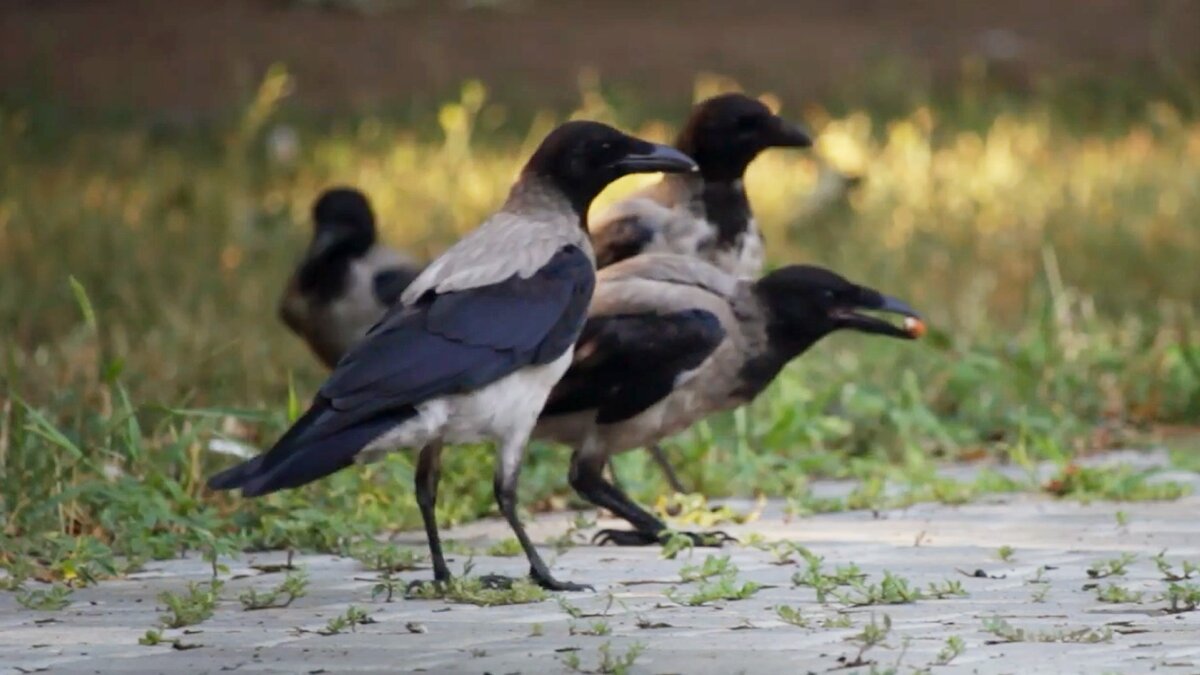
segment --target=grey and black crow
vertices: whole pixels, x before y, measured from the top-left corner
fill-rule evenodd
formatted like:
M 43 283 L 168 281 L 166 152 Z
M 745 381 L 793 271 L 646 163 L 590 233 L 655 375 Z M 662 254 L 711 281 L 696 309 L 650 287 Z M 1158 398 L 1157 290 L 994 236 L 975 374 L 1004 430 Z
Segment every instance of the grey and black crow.
M 349 348 L 360 340 L 400 296 L 422 269 L 414 260 L 377 242 L 375 218 L 367 198 L 360 192 L 351 188 L 333 188 L 322 193 L 312 207 L 313 238 L 300 264 L 290 280 L 279 303 L 279 315 L 287 326 L 306 341 L 316 356 L 331 369 Z
M 644 253 L 674 253 L 698 257 L 735 276 L 758 278 L 764 261 L 762 236 L 758 231 L 743 183 L 744 174 L 751 161 L 769 147 L 810 147 L 813 141 L 804 130 L 774 114 L 762 102 L 741 94 L 724 94 L 697 104 L 674 146 L 695 159 L 701 169 L 698 174 L 664 177 L 660 182 L 620 202 L 597 218 L 591 230 L 599 268 Z
M 813 141 L 804 130 L 772 113 L 762 102 L 735 92 L 712 97 L 696 105 L 674 145 L 695 159 L 700 167 L 699 174 L 665 176 L 660 182 L 614 205 L 592 224 L 592 238 L 600 268 L 643 253 L 673 253 L 693 256 L 706 261 L 735 276 L 753 278 L 760 276 L 764 262 L 763 240 L 754 218 L 742 179 L 749 164 L 765 149 L 776 147 L 810 147 Z M 652 445 L 649 450 L 675 492 L 686 492 L 660 446 Z
M 624 545 L 659 543 L 666 526 L 603 478 L 603 467 L 614 454 L 654 444 L 715 412 L 733 409 L 757 397 L 787 364 L 828 334 L 845 329 L 900 338 L 917 338 L 924 329 L 916 313 L 904 303 L 818 267 L 792 265 L 772 272 L 755 281 L 737 278 L 693 257 L 648 253 L 599 271 L 596 291 L 569 370 L 551 392 L 533 437 L 563 443 L 573 448 L 569 482 L 582 497 L 632 523 L 634 531 L 605 530 L 598 540 Z M 902 327 L 862 311 L 890 312 L 905 317 Z M 721 539 L 692 534 L 696 543 L 714 543 Z
M 435 581 L 449 579 L 434 517 L 442 445 L 495 441 L 497 458 L 494 487 L 499 507 L 531 562 L 531 578 L 546 588 L 565 590 L 583 587 L 555 580 L 525 532 L 517 514 L 517 482 L 526 444 L 549 392 L 570 365 L 573 346 L 583 326 L 595 282 L 594 257 L 587 235 L 586 211 L 594 197 L 610 182 L 631 172 L 694 171 L 697 165 L 680 151 L 634 138 L 597 122 L 576 121 L 563 124 L 547 136 L 525 166 L 501 209 L 433 262 L 410 285 L 374 328 L 342 358 L 305 413 L 266 453 L 212 477 L 208 485 L 215 489 L 239 488 L 249 497 L 303 485 L 346 467 L 403 448 L 419 448 L 414 488 L 429 542 Z

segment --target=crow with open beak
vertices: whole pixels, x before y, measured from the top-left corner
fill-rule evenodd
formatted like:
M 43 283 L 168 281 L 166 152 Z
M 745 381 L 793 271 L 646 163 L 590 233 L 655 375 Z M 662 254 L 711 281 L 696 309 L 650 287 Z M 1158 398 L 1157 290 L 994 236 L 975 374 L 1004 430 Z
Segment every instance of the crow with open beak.
M 603 477 L 603 468 L 614 454 L 652 445 L 715 412 L 731 410 L 752 400 L 769 385 L 785 365 L 834 332 L 848 330 L 902 339 L 919 338 L 925 326 L 907 304 L 819 267 L 795 265 L 778 269 L 757 280 L 739 279 L 693 257 L 655 253 L 632 258 L 600 271 L 596 292 L 569 370 L 551 393 L 533 436 L 573 447 L 569 482 L 583 498 L 629 522 L 634 530 L 604 530 L 597 540 L 626 546 L 660 543 L 667 527 Z M 721 543 L 721 533 L 691 534 L 697 544 Z M 878 316 L 878 312 L 904 317 L 901 326 Z

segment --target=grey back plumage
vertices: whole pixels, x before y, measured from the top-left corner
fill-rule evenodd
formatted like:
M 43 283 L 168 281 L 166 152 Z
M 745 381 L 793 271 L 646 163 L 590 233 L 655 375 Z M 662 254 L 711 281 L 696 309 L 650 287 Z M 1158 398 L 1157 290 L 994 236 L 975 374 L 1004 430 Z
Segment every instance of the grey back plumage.
M 594 262 L 591 244 L 584 230 L 578 226 L 578 217 L 559 191 L 537 181 L 528 179 L 517 183 L 502 209 L 460 240 L 433 263 L 405 290 L 400 302 L 410 306 L 428 292 L 443 293 L 480 287 L 501 282 L 513 276 L 528 278 L 539 270 L 564 246 L 577 246 Z M 538 214 L 536 218 L 530 218 L 531 213 Z
M 612 206 L 598 217 L 592 225 L 592 237 L 596 245 L 599 265 L 605 266 L 638 254 L 663 253 L 693 256 L 714 265 L 728 273 L 741 277 L 755 277 L 760 274 L 765 260 L 761 236 L 747 206 L 736 232 L 724 234 L 707 211 L 704 198 L 705 182 L 701 176 L 668 176 Z M 741 181 L 732 188 L 741 191 Z
M 560 442 L 579 448 L 588 442 L 606 455 L 648 445 L 683 429 L 713 412 L 734 408 L 748 400 L 740 391 L 739 375 L 748 358 L 767 349 L 766 312 L 752 290 L 753 282 L 737 278 L 701 260 L 682 255 L 656 254 L 635 257 L 601 270 L 589 312 L 589 321 L 611 317 L 643 314 L 667 316 L 684 312 L 702 311 L 716 318 L 725 335 L 710 353 L 693 371 L 681 373 L 673 390 L 641 414 L 613 424 L 598 424 L 595 410 L 546 415 L 540 419 L 534 436 Z M 575 355 L 577 361 L 592 356 L 580 345 Z M 552 407 L 556 398 L 553 392 L 550 398 Z

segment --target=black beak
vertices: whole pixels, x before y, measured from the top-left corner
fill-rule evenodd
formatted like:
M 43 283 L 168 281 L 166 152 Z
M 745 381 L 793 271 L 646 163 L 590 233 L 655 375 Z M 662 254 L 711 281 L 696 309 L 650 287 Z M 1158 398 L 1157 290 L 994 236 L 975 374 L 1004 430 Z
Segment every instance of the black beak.
M 699 168 L 695 161 L 687 155 L 672 147 L 659 144 L 646 143 L 638 145 L 638 151 L 631 152 L 616 162 L 614 166 L 623 173 L 651 173 L 655 172 L 672 173 L 684 173 L 697 172 Z
M 769 135 L 769 147 L 797 147 L 804 148 L 813 146 L 813 140 L 811 135 L 801 127 L 776 116 L 774 120 L 773 128 Z
M 925 326 L 918 313 L 904 301 L 885 295 L 873 290 L 865 288 L 861 290 L 859 303 L 853 307 L 840 307 L 833 310 L 832 315 L 840 327 L 870 333 L 905 339 L 916 339 L 925 333 Z M 861 313 L 857 309 L 898 315 L 904 317 L 903 326 L 898 326 L 884 319 Z
M 325 258 L 336 255 L 353 247 L 353 241 L 360 235 L 355 227 L 347 224 L 333 222 L 320 224 L 316 229 L 306 254 L 306 259 L 313 260 Z
M 330 225 L 325 225 L 317 228 L 307 252 L 307 257 L 313 259 L 322 257 L 339 244 L 344 237 L 344 233 L 338 227 Z

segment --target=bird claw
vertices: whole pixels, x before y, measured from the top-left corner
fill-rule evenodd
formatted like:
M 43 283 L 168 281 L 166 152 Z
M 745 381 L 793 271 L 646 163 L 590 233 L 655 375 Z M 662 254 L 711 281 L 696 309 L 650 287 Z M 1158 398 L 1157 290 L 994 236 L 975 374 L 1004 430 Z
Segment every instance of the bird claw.
M 545 590 L 554 591 L 595 591 L 590 585 L 559 581 L 550 576 L 543 576 L 531 571 L 529 579 Z M 484 588 L 498 590 L 509 590 L 517 580 L 511 577 L 497 574 L 489 574 L 478 578 Z
M 424 579 L 412 580 L 407 586 L 405 595 L 410 598 L 417 597 L 421 594 L 428 588 L 432 588 L 437 595 L 443 595 L 447 587 L 449 579 L 436 579 L 432 580 Z
M 601 546 L 607 545 L 624 546 L 647 546 L 661 543 L 655 535 L 635 530 L 603 529 L 595 534 L 591 541 L 592 545 Z
M 516 581 L 512 577 L 496 574 L 488 574 L 478 578 L 483 588 L 498 590 L 509 590 Z
M 738 539 L 721 530 L 715 530 L 711 531 L 694 533 L 683 533 L 692 539 L 694 544 L 701 547 L 721 547 L 727 543 L 731 543 L 735 544 L 739 543 Z
M 649 533 L 633 530 L 604 529 L 596 533 L 591 541 L 593 545 L 601 546 L 609 544 L 617 546 L 645 546 L 665 543 L 673 535 L 683 536 L 690 539 L 693 546 L 702 547 L 721 547 L 726 543 L 738 543 L 737 539 L 723 531 L 695 532 L 672 532 L 665 530 L 659 533 Z
M 564 581 L 559 581 L 551 577 L 540 577 L 535 574 L 532 578 L 534 582 L 544 589 L 549 591 L 568 592 L 591 591 L 595 590 L 593 586 L 586 584 L 580 584 Z

